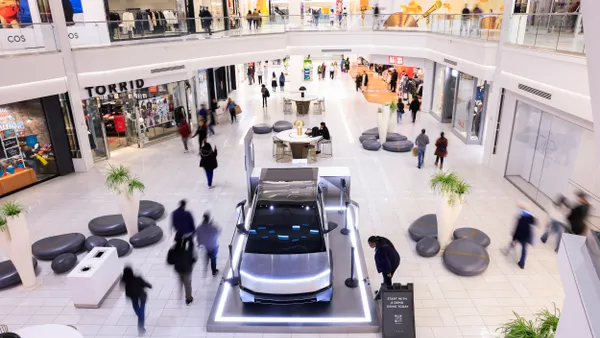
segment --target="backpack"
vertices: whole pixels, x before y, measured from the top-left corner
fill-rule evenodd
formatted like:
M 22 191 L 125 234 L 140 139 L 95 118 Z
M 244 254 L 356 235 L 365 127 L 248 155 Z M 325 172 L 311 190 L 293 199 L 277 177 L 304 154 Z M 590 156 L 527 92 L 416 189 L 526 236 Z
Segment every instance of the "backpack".
M 263 94 L 264 96 L 268 98 L 270 97 L 270 93 L 266 87 L 265 90 Z

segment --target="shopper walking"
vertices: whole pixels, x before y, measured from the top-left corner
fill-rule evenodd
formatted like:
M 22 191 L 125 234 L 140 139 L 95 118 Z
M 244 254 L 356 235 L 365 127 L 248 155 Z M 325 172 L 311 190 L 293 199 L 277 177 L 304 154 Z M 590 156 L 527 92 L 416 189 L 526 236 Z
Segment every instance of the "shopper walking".
M 383 280 L 383 285 L 387 286 L 391 286 L 393 276 L 400 264 L 401 259 L 399 254 L 390 240 L 384 237 L 378 236 L 370 236 L 368 239 L 368 243 L 370 247 L 375 249 L 374 259 L 376 264 L 377 272 L 382 274 Z M 380 298 L 379 293 L 376 293 L 376 299 Z
M 196 232 L 196 237 L 198 246 L 203 246 L 206 252 L 205 256 L 206 260 L 205 267 L 210 263 L 211 272 L 213 276 L 217 275 L 219 271 L 217 268 L 217 255 L 219 247 L 218 240 L 221 231 L 219 227 L 216 226 L 210 216 L 210 213 L 206 212 L 203 216 L 203 220 Z
M 329 65 L 328 68 L 330 79 L 334 79 L 335 71 L 335 67 L 332 62 L 332 64 Z
M 426 152 L 426 146 L 430 143 L 428 135 L 426 135 L 426 130 L 422 128 L 420 136 L 418 135 L 415 141 L 415 145 L 417 148 L 418 166 L 417 166 L 419 169 L 422 168 L 424 160 L 425 150 Z
M 260 66 L 258 66 L 256 72 L 257 77 L 258 75 L 258 84 L 261 85 L 262 85 L 263 81 L 263 68 Z
M 417 114 L 420 110 L 421 104 L 418 96 L 415 96 L 410 104 L 410 106 L 409 108 L 411 112 L 412 116 L 412 123 L 415 123 Z
M 248 25 L 248 29 L 251 30 L 253 25 L 252 23 L 253 19 L 251 10 L 248 10 L 248 12 L 246 16 L 247 23 Z
M 271 97 L 270 96 L 270 94 L 268 90 L 264 84 L 263 84 L 261 89 L 262 101 L 262 107 L 264 108 L 268 106 L 267 102 L 267 98 Z
M 121 282 L 124 285 L 126 297 L 131 300 L 133 310 L 138 318 L 138 333 L 141 335 L 146 332 L 145 325 L 145 308 L 147 297 L 146 288 L 152 288 L 152 285 L 139 276 L 134 275 L 132 268 L 127 265 L 123 270 Z
M 587 235 L 588 229 L 585 221 L 589 212 L 590 205 L 587 199 L 587 194 L 582 191 L 575 192 L 577 203 L 573 204 L 569 203 L 566 199 L 562 201 L 564 205 L 571 209 L 570 213 L 567 218 L 570 224 L 572 234 L 580 235 L 584 236 Z
M 508 255 L 512 249 L 516 246 L 517 243 L 521 244 L 522 250 L 520 259 L 518 264 L 521 269 L 524 269 L 527 253 L 527 245 L 532 243 L 533 233 L 532 226 L 536 224 L 536 220 L 534 216 L 527 210 L 525 206 L 520 206 L 519 217 L 514 231 L 512 240 L 509 244 L 507 248 L 503 250 L 505 255 Z
M 181 121 L 179 125 L 178 131 L 181 137 L 184 147 L 184 152 L 187 153 L 188 151 L 188 140 L 191 133 L 191 130 L 189 125 L 185 119 Z
M 216 146 L 213 150 L 209 142 L 205 142 L 201 150 L 201 157 L 200 166 L 204 169 L 206 174 L 208 187 L 212 189 L 213 176 L 214 170 L 218 167 L 217 156 L 217 150 Z
M 284 91 L 284 87 L 286 78 L 285 77 L 282 71 L 279 77 L 279 82 L 280 90 L 283 91 Z
M 561 194 L 556 200 L 552 201 L 547 210 L 549 221 L 547 225 L 544 233 L 541 237 L 541 242 L 546 243 L 550 235 L 555 234 L 557 238 L 555 252 L 558 252 L 562 235 L 566 226 L 567 222 L 564 203 L 566 198 Z
M 236 103 L 230 98 L 228 98 L 226 108 L 230 115 L 231 121 L 232 124 L 237 121 L 237 116 L 235 108 L 236 107 Z
M 460 30 L 460 34 L 461 36 L 464 30 L 467 35 L 468 35 L 469 31 L 469 21 L 471 17 L 470 15 L 470 11 L 466 2 L 465 5 L 462 11 L 461 21 Z
M 446 137 L 445 139 L 445 133 L 441 131 L 440 136 L 436 141 L 435 144 L 436 149 L 434 153 L 435 157 L 436 155 L 435 166 L 438 167 L 438 162 L 439 164 L 439 169 L 442 170 L 443 168 L 444 163 L 444 159 L 447 155 L 447 151 L 448 141 Z
M 192 137 L 193 138 L 197 136 L 198 136 L 199 148 L 199 153 L 203 144 L 206 140 L 207 136 L 207 130 L 208 130 L 206 121 L 202 118 L 201 117 L 196 131 Z
M 398 73 L 396 69 L 394 68 L 391 74 L 390 81 L 390 90 L 391 92 L 395 92 L 397 87 Z
M 373 28 L 375 29 L 380 27 L 380 22 L 379 17 L 380 13 L 380 9 L 378 4 L 375 4 L 374 8 L 373 6 Z
M 179 203 L 179 207 L 171 213 L 171 221 L 172 229 L 176 232 L 175 237 L 186 238 L 192 236 L 195 230 L 195 222 L 193 216 L 190 212 L 186 210 L 186 205 L 187 203 L 185 199 L 181 199 Z
M 192 290 L 192 275 L 193 267 L 196 262 L 194 251 L 193 242 L 191 238 L 186 238 L 179 236 L 175 236 L 175 243 L 168 252 L 167 257 L 167 264 L 173 265 L 175 271 L 178 275 L 180 283 L 180 288 L 183 287 L 185 294 L 185 301 L 186 305 L 190 305 L 193 301 Z
M 405 112 L 405 106 L 403 101 L 402 98 L 398 98 L 397 107 L 397 124 L 400 124 L 402 120 L 402 116 Z
M 253 67 L 251 66 L 249 66 L 247 70 L 248 81 L 249 85 L 252 85 L 254 83 L 253 72 Z
M 277 77 L 274 71 L 272 74 L 272 82 L 271 80 L 272 89 L 275 93 L 276 92 L 277 84 L 278 80 L 277 82 Z

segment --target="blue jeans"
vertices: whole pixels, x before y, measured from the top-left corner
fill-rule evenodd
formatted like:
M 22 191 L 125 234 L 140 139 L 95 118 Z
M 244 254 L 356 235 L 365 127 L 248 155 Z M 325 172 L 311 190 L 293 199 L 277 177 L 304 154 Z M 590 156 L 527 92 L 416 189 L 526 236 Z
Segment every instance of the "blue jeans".
M 210 124 L 208 124 L 208 129 L 210 133 L 210 135 L 214 135 L 215 134 L 214 129 L 214 125 Z
M 216 273 L 217 269 L 217 259 L 218 247 L 210 251 L 208 250 L 207 249 L 206 256 L 206 263 L 207 265 L 210 263 L 212 273 Z
M 145 318 L 145 309 L 146 299 L 138 298 L 133 298 L 131 299 L 132 303 L 132 306 L 135 313 L 138 318 L 138 328 L 144 328 Z
M 422 167 L 425 153 L 426 147 L 418 147 L 418 167 L 420 168 Z
M 544 233 L 541 237 L 541 241 L 545 244 L 548 239 L 549 235 L 553 234 L 554 232 L 557 236 L 556 252 L 558 250 L 564 229 L 562 223 L 555 220 L 551 220 L 550 226 Z
M 214 170 L 205 169 L 206 176 L 207 178 L 208 186 L 211 187 L 212 185 L 213 178 L 213 174 Z
M 519 243 L 521 244 L 522 248 L 521 257 L 518 264 L 522 268 L 524 268 L 527 254 L 527 247 L 528 243 L 525 241 L 520 241 Z
M 402 120 L 402 116 L 403 114 L 402 113 L 404 112 L 398 111 L 397 112 L 397 123 L 400 123 Z

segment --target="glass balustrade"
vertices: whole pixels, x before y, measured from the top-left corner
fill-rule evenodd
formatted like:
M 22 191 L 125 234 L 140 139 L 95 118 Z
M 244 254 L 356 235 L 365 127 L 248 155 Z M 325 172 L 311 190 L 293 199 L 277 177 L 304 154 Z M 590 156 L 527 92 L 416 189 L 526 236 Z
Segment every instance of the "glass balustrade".
M 24 24 L 15 22 L 15 25 L 8 25 L 0 30 L 0 55 L 14 55 L 47 52 L 52 52 L 60 50 L 53 25 L 48 23 L 34 23 Z

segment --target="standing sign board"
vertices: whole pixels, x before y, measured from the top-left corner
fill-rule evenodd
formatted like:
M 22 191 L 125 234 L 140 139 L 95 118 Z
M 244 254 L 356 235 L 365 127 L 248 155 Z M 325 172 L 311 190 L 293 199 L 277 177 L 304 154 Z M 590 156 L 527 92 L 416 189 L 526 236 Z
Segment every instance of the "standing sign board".
M 406 285 L 394 284 L 390 287 L 386 287 L 382 285 L 381 291 L 382 307 L 382 338 L 416 338 L 415 318 L 414 295 L 413 284 L 410 283 Z

